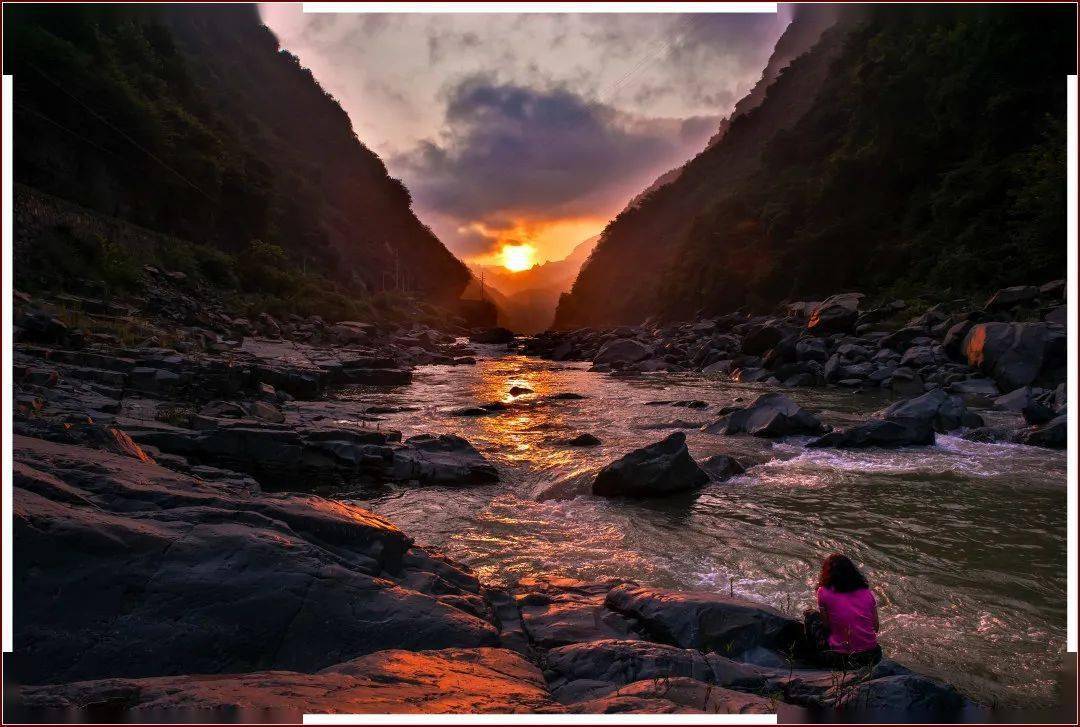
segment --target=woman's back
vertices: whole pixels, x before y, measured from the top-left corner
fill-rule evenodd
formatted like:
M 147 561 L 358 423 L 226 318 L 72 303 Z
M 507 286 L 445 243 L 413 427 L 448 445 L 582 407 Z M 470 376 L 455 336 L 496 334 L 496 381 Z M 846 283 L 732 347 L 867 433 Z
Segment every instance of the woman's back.
M 876 608 L 875 599 L 869 588 L 861 588 L 847 592 L 839 592 L 830 587 L 817 588 L 817 597 L 819 608 L 825 616 L 828 626 L 828 643 L 831 650 L 846 654 L 867 651 L 877 647 L 876 628 Z

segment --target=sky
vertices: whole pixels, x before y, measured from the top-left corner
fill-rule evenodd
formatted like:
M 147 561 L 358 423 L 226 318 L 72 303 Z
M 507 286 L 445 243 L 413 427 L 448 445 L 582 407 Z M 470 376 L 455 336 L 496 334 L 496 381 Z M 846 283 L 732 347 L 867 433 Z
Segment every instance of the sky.
M 563 258 L 577 243 L 597 233 L 655 178 L 698 153 L 734 105 L 758 80 L 776 40 L 791 18 L 787 7 L 776 14 L 304 14 L 299 4 L 261 5 L 262 20 L 349 114 L 356 136 L 384 160 L 392 176 L 402 179 L 411 191 L 416 213 L 458 257 L 474 263 L 496 262 L 505 245 L 528 244 L 535 249 L 538 262 Z

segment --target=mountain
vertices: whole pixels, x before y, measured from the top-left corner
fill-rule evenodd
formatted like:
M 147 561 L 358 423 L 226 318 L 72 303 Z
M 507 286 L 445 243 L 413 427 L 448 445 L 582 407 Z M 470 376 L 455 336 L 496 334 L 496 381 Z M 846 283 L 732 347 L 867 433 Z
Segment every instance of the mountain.
M 588 258 L 599 239 L 599 234 L 578 243 L 565 258 L 536 265 L 524 271 L 512 272 L 498 266 L 476 266 L 476 275 L 483 273 L 487 288 L 496 290 L 498 295 L 492 296 L 499 308 L 502 325 L 520 333 L 537 333 L 551 327 L 560 296 L 570 289 L 581 267 Z
M 412 213 L 410 194 L 401 182 L 390 177 L 382 161 L 356 137 L 346 113 L 261 22 L 255 5 L 75 6 L 11 5 L 4 7 L 5 26 L 11 39 L 5 49 L 5 73 L 15 73 L 16 122 L 15 177 L 19 183 L 143 227 L 233 255 L 281 249 L 285 269 L 317 273 L 336 288 L 363 296 L 389 287 L 412 292 L 433 302 L 453 302 L 468 282 L 468 271 Z
M 786 298 L 813 298 L 852 288 L 873 295 L 925 295 L 933 299 L 974 293 L 1059 276 L 1065 265 L 1065 75 L 1075 70 L 1075 8 L 1039 5 L 1018 7 L 971 7 L 873 6 L 854 15 L 841 8 L 837 21 L 812 48 L 781 69 L 757 107 L 733 119 L 722 138 L 689 162 L 675 180 L 655 190 L 612 221 L 557 312 L 556 327 L 634 323 L 651 316 L 676 318 L 772 305 Z M 802 30 L 797 17 L 779 42 Z
M 795 5 L 793 11 L 793 21 L 778 41 L 772 52 L 761 77 L 746 96 L 738 101 L 729 116 L 723 119 L 717 131 L 707 142 L 706 149 L 711 148 L 723 138 L 733 120 L 758 107 L 764 100 L 767 90 L 791 61 L 814 46 L 824 31 L 837 22 L 840 10 L 834 5 Z M 654 191 L 678 178 L 686 165 L 666 171 L 648 187 L 632 199 L 627 206 L 633 207 L 639 204 Z

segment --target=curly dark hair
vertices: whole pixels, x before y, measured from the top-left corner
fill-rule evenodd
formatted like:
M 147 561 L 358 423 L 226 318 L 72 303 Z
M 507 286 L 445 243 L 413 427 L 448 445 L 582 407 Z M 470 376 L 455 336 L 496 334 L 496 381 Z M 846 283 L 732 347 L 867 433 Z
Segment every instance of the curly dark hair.
M 818 581 L 818 587 L 826 587 L 836 592 L 843 593 L 851 592 L 869 587 L 867 580 L 849 558 L 839 553 L 833 553 L 824 560 Z

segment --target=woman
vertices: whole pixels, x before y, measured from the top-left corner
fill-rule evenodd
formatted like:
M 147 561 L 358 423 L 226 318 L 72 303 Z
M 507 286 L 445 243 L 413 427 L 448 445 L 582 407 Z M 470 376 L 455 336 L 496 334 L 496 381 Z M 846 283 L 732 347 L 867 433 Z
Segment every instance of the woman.
M 819 658 L 834 668 L 853 668 L 871 666 L 882 659 L 882 651 L 877 642 L 877 634 L 880 627 L 876 603 L 867 581 L 850 559 L 838 552 L 827 557 L 823 563 L 818 582 L 817 594 L 818 611 L 807 611 L 806 616 L 806 629 L 809 645 Z

